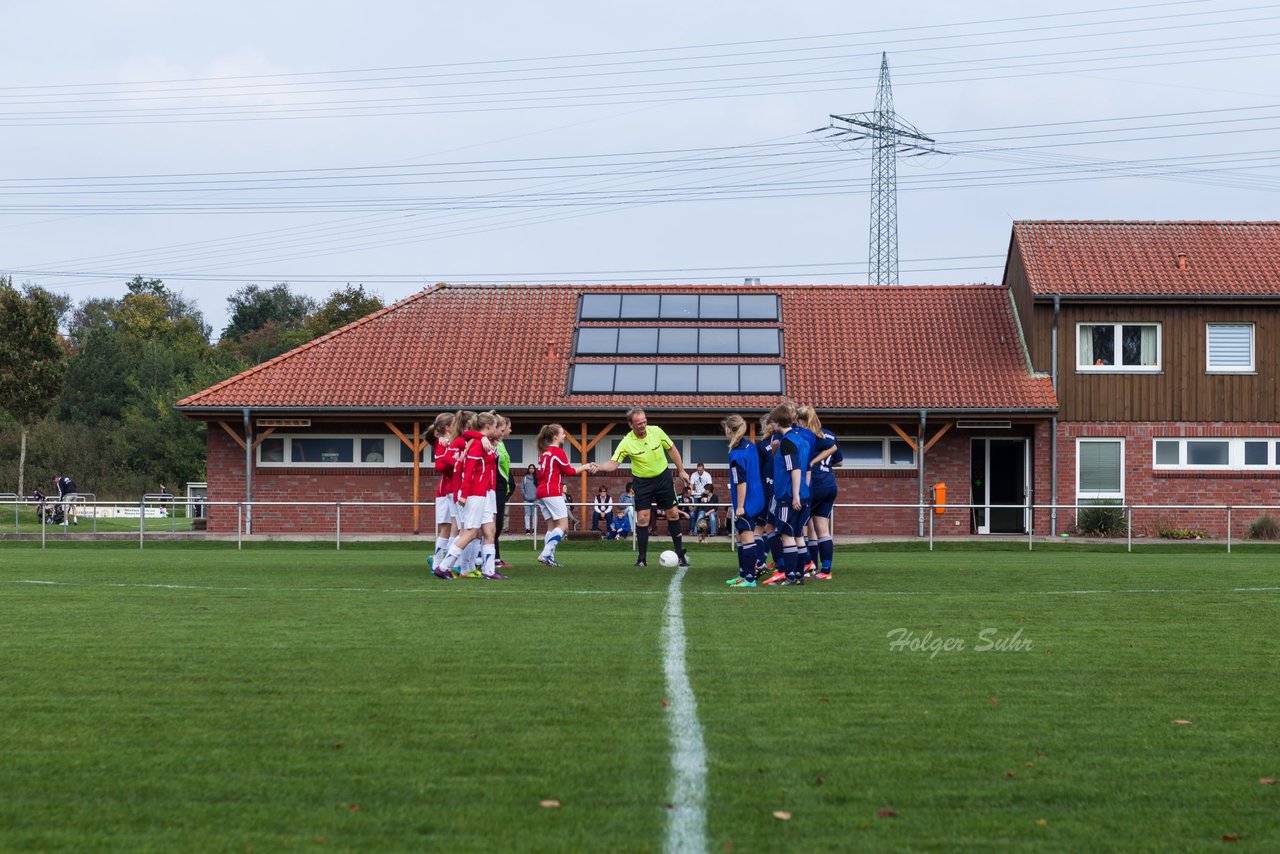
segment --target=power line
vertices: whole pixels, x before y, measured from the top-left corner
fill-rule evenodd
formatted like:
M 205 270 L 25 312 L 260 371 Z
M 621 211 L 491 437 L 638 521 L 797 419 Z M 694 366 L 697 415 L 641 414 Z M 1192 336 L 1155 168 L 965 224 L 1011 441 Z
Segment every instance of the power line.
M 0 86 L 0 91 L 35 90 L 153 84 L 313 77 L 321 75 L 356 74 L 443 68 L 454 68 L 603 57 L 629 56 L 678 51 L 697 50 L 855 37 L 946 28 L 955 28 L 1013 22 L 1204 4 L 1213 0 L 1173 0 L 1173 1 L 1086 10 L 1061 12 L 937 24 L 930 24 L 843 33 L 788 37 L 658 48 L 650 48 L 492 60 L 474 60 L 462 62 L 303 72 L 132 81 L 96 82 L 73 84 L 45 84 L 33 86 Z

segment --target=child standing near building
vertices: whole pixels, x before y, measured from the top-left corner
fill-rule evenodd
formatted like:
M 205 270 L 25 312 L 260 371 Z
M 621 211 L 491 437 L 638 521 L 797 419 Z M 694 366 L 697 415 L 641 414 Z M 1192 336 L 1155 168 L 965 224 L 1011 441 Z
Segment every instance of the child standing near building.
M 537 467 L 537 498 L 543 517 L 549 522 L 543 548 L 538 558 L 539 562 L 550 567 L 561 567 L 555 557 L 557 547 L 568 531 L 568 510 L 564 495 L 563 475 L 575 475 L 577 471 L 570 465 L 562 446 L 565 439 L 565 432 L 561 425 L 553 423 L 544 426 L 539 433 L 537 443 L 540 455 Z
M 724 419 L 721 424 L 729 444 L 729 499 L 738 541 L 737 549 L 739 574 L 726 582 L 732 587 L 756 587 L 757 549 L 755 531 L 755 520 L 764 511 L 764 494 L 759 465 L 760 456 L 756 446 L 746 437 L 747 427 L 741 415 L 733 414 Z

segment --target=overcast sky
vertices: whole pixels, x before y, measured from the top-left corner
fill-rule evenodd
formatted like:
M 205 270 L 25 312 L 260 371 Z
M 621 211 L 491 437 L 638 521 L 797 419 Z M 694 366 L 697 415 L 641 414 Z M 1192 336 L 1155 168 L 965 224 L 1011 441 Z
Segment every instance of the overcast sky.
M 588 281 L 733 282 L 754 274 L 767 282 L 867 282 L 870 162 L 866 148 L 822 140 L 829 114 L 872 110 L 881 51 L 888 52 L 897 111 L 945 152 L 899 159 L 899 248 L 902 283 L 998 282 L 1013 219 L 1274 219 L 1280 178 L 1280 4 L 1252 2 L 1004 2 L 612 3 L 227 2 L 203 4 L 117 0 L 109 3 L 3 3 L 0 61 L 0 271 L 75 297 L 118 296 L 134 273 L 158 277 L 197 300 L 216 333 L 226 322 L 226 296 L 246 283 L 283 283 L 320 299 L 345 282 L 363 283 L 391 302 L 438 281 Z

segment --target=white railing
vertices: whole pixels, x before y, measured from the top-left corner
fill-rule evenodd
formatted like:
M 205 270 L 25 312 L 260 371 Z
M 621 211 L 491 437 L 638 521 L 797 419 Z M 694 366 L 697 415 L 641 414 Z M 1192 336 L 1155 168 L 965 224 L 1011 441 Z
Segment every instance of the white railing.
M 914 527 L 917 522 L 926 535 L 902 534 L 885 537 L 902 540 L 926 539 L 931 551 L 939 533 L 936 521 L 943 516 L 954 522 L 956 512 L 972 525 L 974 510 L 989 514 L 993 510 L 1022 511 L 1025 522 L 1022 533 L 975 535 L 967 528 L 962 536 L 989 537 L 996 541 L 1025 537 L 1028 549 L 1034 549 L 1037 538 L 1043 543 L 1054 539 L 1047 534 L 1050 518 L 1055 528 L 1061 520 L 1059 511 L 1068 510 L 1074 514 L 1089 511 L 1117 514 L 1124 519 L 1116 536 L 1100 538 L 1114 542 L 1124 540 L 1128 551 L 1134 550 L 1134 514 L 1152 514 L 1159 532 L 1161 518 L 1155 514 L 1193 514 L 1193 518 L 1214 527 L 1224 522 L 1225 537 L 1188 529 L 1179 529 L 1153 537 L 1137 537 L 1150 542 L 1171 542 L 1193 538 L 1224 544 L 1228 553 L 1241 538 L 1235 537 L 1235 526 L 1243 513 L 1280 513 L 1280 505 L 1101 504 L 969 504 L 949 503 L 940 509 L 932 503 L 836 503 L 835 511 L 899 511 L 911 522 L 894 527 Z M 245 537 L 253 535 L 247 530 L 247 508 L 332 508 L 335 549 L 342 548 L 342 510 L 377 508 L 426 508 L 433 517 L 435 500 L 418 502 L 310 501 L 199 502 L 206 518 L 213 508 L 235 508 L 237 548 L 242 548 Z M 116 508 L 138 518 L 137 535 L 140 549 L 146 544 L 148 510 L 173 511 L 178 504 L 196 504 L 194 499 L 151 494 L 136 502 L 95 501 L 90 494 L 81 493 L 76 503 L 82 514 L 94 519 L 93 533 L 97 533 L 97 517 L 116 516 Z M 0 494 L 0 506 L 13 505 L 15 533 L 20 533 L 19 517 L 25 508 L 33 510 L 42 502 L 10 494 Z M 733 517 L 726 505 L 698 505 L 724 512 L 724 535 L 730 549 L 734 548 Z M 176 512 L 167 512 L 170 523 L 168 535 L 187 534 L 176 529 Z M 47 526 L 42 515 L 39 520 L 42 548 L 47 544 Z M 536 550 L 542 533 L 535 530 L 530 538 Z M 593 507 L 592 502 L 568 503 L 571 508 Z M 434 519 L 421 527 L 424 532 L 435 528 Z M 516 540 L 529 535 L 507 534 L 508 540 Z M 878 537 L 873 530 L 857 536 Z M 1040 520 L 1041 533 L 1036 532 L 1036 519 Z M 635 549 L 635 529 L 630 538 Z M 507 507 L 525 507 L 522 502 Z M 1093 537 L 1074 535 L 1087 541 Z M 831 524 L 835 531 L 835 512 Z M 950 533 L 942 539 L 954 539 Z M 57 499 L 45 498 L 46 504 Z

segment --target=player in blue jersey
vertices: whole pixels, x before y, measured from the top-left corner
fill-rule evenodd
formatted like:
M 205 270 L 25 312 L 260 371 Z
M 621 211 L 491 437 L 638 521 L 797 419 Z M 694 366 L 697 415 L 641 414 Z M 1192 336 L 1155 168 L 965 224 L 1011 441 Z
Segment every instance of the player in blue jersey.
M 781 565 L 782 547 L 773 520 L 775 509 L 773 499 L 773 461 L 777 443 L 769 417 L 767 413 L 761 416 L 759 423 L 760 438 L 756 441 L 759 467 L 764 496 L 764 509 L 755 519 L 755 538 L 757 549 L 757 575 L 766 568 L 771 571 Z
M 803 442 L 807 447 L 805 458 L 808 462 L 801 481 L 801 497 L 805 505 L 805 524 L 797 537 L 796 549 L 801 572 L 807 576 L 816 565 L 810 562 L 807 534 L 810 528 L 809 522 L 812 504 L 812 461 L 816 452 L 815 447 L 817 436 L 805 426 L 799 415 L 801 411 L 811 409 L 807 407 L 796 407 L 796 420 L 793 425 L 792 440 L 798 444 Z
M 783 547 L 783 563 L 765 584 L 803 585 L 803 564 L 799 558 L 798 543 L 803 543 L 803 532 L 808 513 L 808 472 L 811 444 L 802 431 L 794 425 L 796 412 L 793 404 L 785 400 L 772 410 L 769 417 L 777 433 L 781 434 L 774 460 L 774 488 L 775 522 Z
M 747 426 L 741 415 L 733 414 L 722 420 L 721 425 L 729 444 L 730 504 L 738 539 L 739 574 L 726 582 L 732 587 L 756 587 L 757 551 L 754 528 L 754 520 L 764 509 L 764 494 L 760 474 L 758 449 L 746 436 Z
M 812 577 L 824 580 L 830 580 L 833 555 L 833 541 L 831 533 L 831 518 L 838 491 L 836 479 L 832 469 L 841 465 L 843 460 L 835 434 L 823 427 L 815 410 L 808 406 L 802 406 L 797 409 L 798 422 L 815 435 L 814 452 L 810 464 L 811 507 L 808 542 L 811 562 L 815 564 Z

